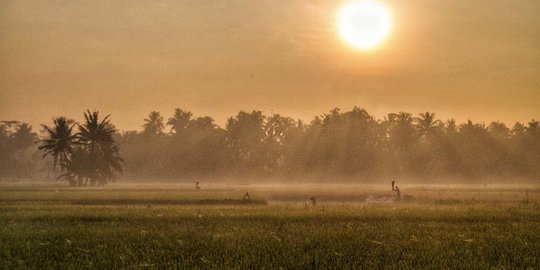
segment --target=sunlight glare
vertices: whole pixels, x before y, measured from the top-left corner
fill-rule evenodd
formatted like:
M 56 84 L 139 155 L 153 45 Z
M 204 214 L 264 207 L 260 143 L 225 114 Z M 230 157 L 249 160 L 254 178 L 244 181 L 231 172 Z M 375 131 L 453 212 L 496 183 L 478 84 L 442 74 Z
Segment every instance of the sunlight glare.
M 379 2 L 373 1 L 361 1 L 359 2 L 351 2 L 344 5 L 339 11 L 337 19 L 337 25 L 338 31 L 342 39 L 348 44 L 356 49 L 367 50 L 374 48 L 385 40 L 391 31 L 392 25 L 392 14 L 388 7 Z

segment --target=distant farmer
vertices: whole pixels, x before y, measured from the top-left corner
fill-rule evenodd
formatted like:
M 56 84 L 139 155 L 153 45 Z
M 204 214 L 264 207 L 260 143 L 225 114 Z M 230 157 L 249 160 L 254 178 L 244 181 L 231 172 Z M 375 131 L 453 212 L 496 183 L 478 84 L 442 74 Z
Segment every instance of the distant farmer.
M 250 201 L 251 200 L 250 197 L 249 193 L 247 191 L 242 200 L 245 201 Z
M 392 191 L 395 191 L 396 193 L 396 201 L 400 201 L 401 200 L 401 196 L 399 187 L 395 185 L 395 181 L 393 181 L 391 182 L 392 186 Z
M 399 187 L 397 186 L 396 185 L 394 190 L 396 193 L 396 201 L 400 201 L 401 200 L 401 196 Z
M 316 198 L 314 197 L 310 197 L 310 199 L 313 207 L 314 206 L 316 205 Z
M 195 188 L 197 189 L 195 190 L 200 190 L 199 181 L 197 181 L 196 184 Z

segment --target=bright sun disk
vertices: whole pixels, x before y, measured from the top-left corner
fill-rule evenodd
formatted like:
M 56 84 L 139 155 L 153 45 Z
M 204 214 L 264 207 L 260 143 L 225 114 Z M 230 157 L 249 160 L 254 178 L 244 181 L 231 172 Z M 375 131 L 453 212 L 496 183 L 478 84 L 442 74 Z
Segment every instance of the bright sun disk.
M 363 50 L 368 50 L 374 48 L 385 40 L 388 36 L 392 27 L 392 15 L 390 10 L 382 3 L 374 1 L 363 1 L 359 2 L 352 2 L 345 5 L 339 11 L 337 19 L 337 25 L 338 31 L 341 37 L 346 43 L 355 48 Z

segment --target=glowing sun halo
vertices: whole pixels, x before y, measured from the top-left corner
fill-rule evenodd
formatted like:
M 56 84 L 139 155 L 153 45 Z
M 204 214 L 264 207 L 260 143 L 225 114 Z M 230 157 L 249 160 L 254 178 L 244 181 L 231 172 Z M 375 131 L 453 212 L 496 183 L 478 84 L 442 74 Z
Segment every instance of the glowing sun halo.
M 339 34 L 344 41 L 351 46 L 357 49 L 366 50 L 372 49 L 384 41 L 390 33 L 392 26 L 392 15 L 390 10 L 383 4 L 375 1 L 360 1 L 358 2 L 351 2 L 344 5 L 339 11 L 337 19 L 337 27 Z

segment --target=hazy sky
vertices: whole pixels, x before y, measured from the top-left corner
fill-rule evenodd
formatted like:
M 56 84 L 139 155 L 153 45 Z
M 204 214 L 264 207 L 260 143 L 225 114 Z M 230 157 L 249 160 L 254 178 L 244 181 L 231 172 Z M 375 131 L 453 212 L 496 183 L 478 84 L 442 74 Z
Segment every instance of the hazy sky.
M 0 120 L 20 120 L 33 124 L 50 123 L 53 116 L 67 116 L 81 120 L 83 110 L 89 108 L 112 114 L 113 123 L 121 129 L 140 129 L 143 119 L 150 110 L 159 110 L 167 119 L 176 107 L 191 110 L 196 116 L 211 115 L 220 124 L 240 110 L 262 109 L 265 113 L 275 112 L 306 120 L 337 107 L 347 110 L 356 105 L 379 117 L 389 112 L 406 111 L 416 114 L 424 110 L 434 111 L 441 118 L 453 117 L 460 121 L 471 119 L 478 122 L 500 120 L 510 123 L 540 118 L 540 0 L 443 0 L 385 1 L 394 14 L 394 25 L 390 38 L 374 51 L 367 53 L 354 50 L 342 42 L 335 29 L 336 13 L 346 1 L 269 0 L 183 1 L 137 0 L 94 1 L 54 0 L 0 0 Z

